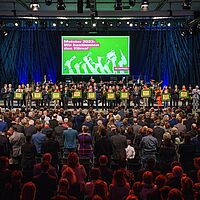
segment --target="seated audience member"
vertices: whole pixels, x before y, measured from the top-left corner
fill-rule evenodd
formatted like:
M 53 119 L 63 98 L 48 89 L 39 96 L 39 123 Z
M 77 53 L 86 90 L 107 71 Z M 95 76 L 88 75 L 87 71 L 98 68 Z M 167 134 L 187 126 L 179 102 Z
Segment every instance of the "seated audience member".
M 165 186 L 167 180 L 165 176 L 163 175 L 158 175 L 155 180 L 155 187 L 156 185 L 155 191 L 149 194 L 148 196 L 148 200 L 156 200 L 154 199 L 158 200 L 161 199 L 161 194 L 160 189 Z
M 108 197 L 109 192 L 108 194 L 108 189 L 107 185 L 104 181 L 100 180 L 98 180 L 95 182 L 94 189 L 93 197 L 97 195 L 103 199 L 101 200 L 106 200 L 110 199 Z
M 72 168 L 74 171 L 77 178 L 77 182 L 83 184 L 85 183 L 85 180 L 84 180 L 87 176 L 84 166 L 80 164 L 78 155 L 74 152 L 71 152 L 68 156 L 68 166 Z
M 170 178 L 168 183 L 167 184 L 172 188 L 182 189 L 181 188 L 181 178 L 182 178 L 184 174 L 183 175 L 183 170 L 181 166 L 175 166 L 174 168 L 173 166 L 172 173 L 172 177 Z
M 58 176 L 56 170 L 56 168 L 51 165 L 51 163 L 52 157 L 50 153 L 45 153 L 42 158 L 43 163 L 44 161 L 49 163 L 49 167 L 48 171 L 49 175 L 50 175 L 56 178 L 57 180 Z M 34 165 L 34 169 L 33 172 L 34 176 L 39 175 L 42 173 L 41 167 L 42 163 L 38 163 Z
M 113 176 L 113 172 L 108 166 L 108 159 L 106 155 L 101 155 L 99 159 L 99 168 L 101 175 L 101 179 L 107 183 L 109 185 L 111 184 Z
M 193 186 L 193 182 L 190 178 L 186 177 L 182 177 L 181 182 L 181 190 L 183 195 L 183 199 L 186 200 L 194 200 L 194 195 Z
M 13 173 L 9 170 L 8 166 L 9 168 L 9 159 L 7 157 L 1 156 L 0 159 L 0 199 L 4 200 L 2 199 L 4 199 L 4 194 L 5 196 L 4 192 L 6 188 L 6 184 L 7 186 L 11 181 L 11 173 Z
M 67 200 L 77 200 L 77 198 L 72 196 L 68 194 L 69 188 L 70 187 L 69 184 L 68 180 L 63 178 L 61 178 L 58 185 L 57 194 L 53 197 L 50 199 L 58 199 L 58 196 L 62 196 L 66 197 Z
M 74 171 L 71 167 L 65 166 L 64 165 L 62 172 L 62 178 L 64 178 L 68 180 L 69 184 L 69 195 L 76 197 L 79 200 L 80 198 L 80 200 L 84 199 L 84 189 L 81 184 L 77 182 L 77 178 Z
M 130 186 L 125 177 L 124 174 L 123 170 L 118 170 L 114 172 L 113 179 L 112 183 L 109 188 L 109 198 L 110 200 L 114 200 L 119 199 L 119 200 L 124 199 L 128 196 L 130 188 Z
M 168 194 L 168 200 L 184 200 L 183 196 L 180 190 L 176 188 L 174 188 L 170 190 Z
M 153 182 L 153 176 L 152 172 L 148 171 L 146 171 L 143 175 L 143 186 L 139 196 L 142 200 L 146 200 L 148 199 L 148 195 L 153 194 L 151 193 L 155 192 L 156 188 Z
M 138 197 L 134 195 L 131 195 L 127 196 L 126 200 L 138 200 Z
M 36 187 L 34 183 L 32 182 L 28 182 L 24 184 L 21 191 L 20 200 L 35 200 L 36 192 Z
M 91 199 L 93 195 L 95 182 L 99 179 L 100 179 L 100 170 L 97 168 L 92 168 L 90 172 L 90 177 L 91 181 L 86 183 L 85 187 L 85 191 L 86 199 Z
M 33 177 L 33 181 L 35 184 L 37 189 L 36 194 L 36 199 L 41 200 L 49 200 L 55 193 L 57 188 L 56 179 L 56 178 L 48 174 L 49 166 L 49 162 L 45 161 L 44 160 L 41 164 L 41 174 L 38 175 Z

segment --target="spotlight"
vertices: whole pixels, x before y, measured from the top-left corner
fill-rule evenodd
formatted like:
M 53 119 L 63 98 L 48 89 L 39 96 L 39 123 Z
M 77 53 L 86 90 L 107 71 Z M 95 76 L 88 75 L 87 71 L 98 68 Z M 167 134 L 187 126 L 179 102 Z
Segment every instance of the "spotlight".
M 52 0 L 45 0 L 45 4 L 48 6 L 50 6 L 52 4 Z
M 51 24 L 54 26 L 52 27 L 56 27 L 56 23 Z
M 86 26 L 88 23 L 88 21 L 85 21 Z
M 141 7 L 141 9 L 145 11 L 148 10 L 149 2 L 148 0 L 142 0 Z
M 110 23 L 110 27 L 114 26 L 112 25 L 114 24 Z
M 182 5 L 183 10 L 184 9 L 188 9 L 188 11 L 191 7 L 192 0 L 184 0 L 184 1 Z
M 16 21 L 14 25 L 17 27 L 19 26 L 18 21 L 17 23 Z
M 63 0 L 58 0 L 57 3 L 57 10 L 65 10 L 66 6 Z
M 115 6 L 115 10 L 122 10 L 122 0 L 116 0 L 115 4 L 114 8 Z
M 104 20 L 103 22 L 102 20 L 102 24 L 105 24 Z
M 169 28 L 171 25 L 170 21 L 167 25 Z
M 127 21 L 127 25 L 131 24 L 129 23 L 131 22 Z
M 133 23 L 130 23 L 129 26 L 132 27 L 133 27 Z
M 36 21 L 33 23 L 38 24 L 38 22 Z
M 92 23 L 92 27 L 96 27 L 96 23 Z
M 64 22 L 62 21 L 60 21 L 60 23 L 62 26 Z
M 9 33 L 5 31 L 3 32 L 4 36 L 7 36 L 8 34 Z
M 32 11 L 38 11 L 40 7 L 39 2 L 38 4 L 38 0 L 32 0 L 31 4 L 30 5 L 30 9 L 31 7 Z
M 116 24 L 117 28 L 118 27 L 123 23 L 120 21 L 118 21 Z
M 67 27 L 70 25 L 67 23 L 64 25 Z
M 186 33 L 184 32 L 186 31 L 181 31 L 181 36 L 184 37 Z

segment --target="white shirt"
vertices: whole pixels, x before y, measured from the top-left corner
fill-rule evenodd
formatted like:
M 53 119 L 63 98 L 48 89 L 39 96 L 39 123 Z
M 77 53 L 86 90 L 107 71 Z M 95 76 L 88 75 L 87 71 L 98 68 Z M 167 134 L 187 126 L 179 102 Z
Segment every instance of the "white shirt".
M 126 149 L 125 148 L 126 152 L 126 157 L 127 161 L 129 159 L 134 159 L 135 155 L 135 152 L 134 147 L 133 147 L 129 145 L 128 145 Z

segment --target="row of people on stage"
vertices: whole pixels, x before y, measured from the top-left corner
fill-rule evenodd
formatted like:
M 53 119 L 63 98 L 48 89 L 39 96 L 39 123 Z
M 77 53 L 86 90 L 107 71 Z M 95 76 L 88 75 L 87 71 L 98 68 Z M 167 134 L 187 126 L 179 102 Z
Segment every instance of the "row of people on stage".
M 5 84 L 1 91 L 1 96 L 4 102 L 4 107 L 13 108 L 13 100 L 17 98 L 15 98 L 15 93 L 22 93 L 22 98 L 18 100 L 18 107 L 23 105 L 27 108 L 31 106 L 33 99 L 36 103 L 37 108 L 41 106 L 49 107 L 52 100 L 55 100 L 55 105 L 59 105 L 64 107 L 66 109 L 71 98 L 74 107 L 83 107 L 83 102 L 88 99 L 88 106 L 93 106 L 96 101 L 96 108 L 98 108 L 99 101 L 101 101 L 103 110 L 104 108 L 118 106 L 122 104 L 129 108 L 131 104 L 140 107 L 142 102 L 142 106 L 154 106 L 156 101 L 157 106 L 160 107 L 162 106 L 164 101 L 164 108 L 169 106 L 178 107 L 180 101 L 182 102 L 182 106 L 186 106 L 186 102 L 189 105 L 193 105 L 193 109 L 198 109 L 199 105 L 200 95 L 200 91 L 198 85 L 193 89 L 190 85 L 188 89 L 183 85 L 180 90 L 176 84 L 173 88 L 169 86 L 164 86 L 163 88 L 157 83 L 151 82 L 151 84 L 128 84 L 126 85 L 121 82 L 117 84 L 112 82 L 107 83 L 103 83 L 87 82 L 89 83 L 67 84 L 60 83 L 58 84 L 47 84 L 49 83 L 32 85 L 28 84 L 24 84 L 18 85 L 18 89 L 14 89 L 11 84 Z M 52 99 L 52 94 L 56 92 L 60 94 L 60 98 L 56 99 Z M 41 93 L 41 99 L 34 99 L 33 93 Z M 94 99 L 90 99 L 87 97 L 87 93 L 95 93 Z M 73 95 L 75 91 L 81 92 L 80 96 L 76 98 Z M 127 93 L 127 97 L 123 99 L 121 97 L 121 93 Z M 109 99 L 108 97 L 108 93 L 114 94 L 113 98 Z M 186 92 L 185 96 L 180 96 L 180 92 L 185 92 Z M 148 93 L 143 93 L 146 91 Z

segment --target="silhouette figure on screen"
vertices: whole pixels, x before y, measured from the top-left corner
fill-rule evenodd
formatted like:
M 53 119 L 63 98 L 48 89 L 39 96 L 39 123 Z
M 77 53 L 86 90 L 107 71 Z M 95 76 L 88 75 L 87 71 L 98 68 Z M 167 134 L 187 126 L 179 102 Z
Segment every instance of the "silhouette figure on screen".
M 90 62 L 93 62 L 91 57 L 89 56 L 93 53 L 89 52 L 86 56 L 83 57 L 83 59 L 85 62 L 85 63 L 88 67 L 92 73 L 97 74 L 98 74 L 97 70 L 95 70 L 95 69 Z
M 104 57 L 97 56 L 97 63 L 94 62 L 91 64 L 95 65 L 95 69 L 98 73 L 103 74 L 107 73 L 104 69 L 104 67 L 102 63 L 102 58 Z
M 70 59 L 65 62 L 65 67 L 66 65 L 69 71 L 69 74 L 74 74 L 75 72 L 73 70 L 71 65 L 72 61 L 76 59 L 76 56 L 72 56 Z
M 74 66 L 75 70 L 76 70 L 76 74 L 81 74 L 81 72 L 80 71 L 82 62 L 78 62 L 80 63 L 76 63 Z
M 127 62 L 126 58 L 120 48 L 121 59 L 118 63 L 119 68 L 120 67 L 124 67 L 123 66 L 127 65 Z M 117 71 L 117 73 L 123 74 L 127 72 L 127 70 L 125 71 Z

